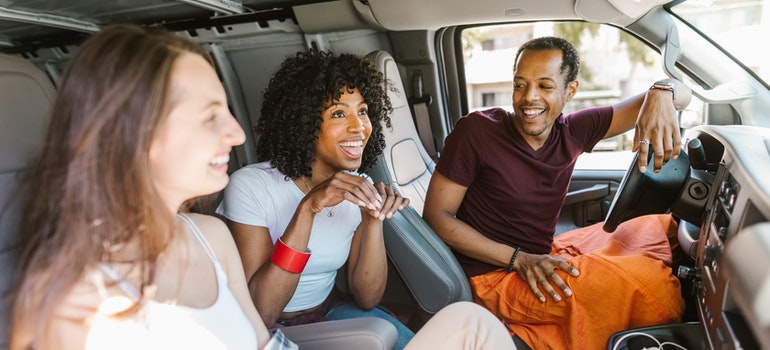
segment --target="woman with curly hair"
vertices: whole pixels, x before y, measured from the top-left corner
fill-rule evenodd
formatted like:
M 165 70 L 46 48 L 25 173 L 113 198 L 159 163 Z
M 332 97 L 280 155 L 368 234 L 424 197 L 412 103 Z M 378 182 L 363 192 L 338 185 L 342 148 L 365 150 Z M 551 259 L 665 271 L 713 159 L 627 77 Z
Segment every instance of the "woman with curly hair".
M 330 52 L 309 51 L 286 59 L 270 81 L 266 90 L 260 119 L 257 125 L 259 162 L 242 168 L 233 174 L 217 212 L 224 216 L 235 238 L 244 266 L 252 298 L 266 324 L 293 325 L 327 320 L 372 316 L 384 318 L 395 324 L 400 334 L 396 348 L 401 348 L 414 336 L 413 332 L 378 305 L 384 293 L 387 275 L 387 263 L 383 235 L 383 221 L 408 205 L 409 201 L 388 185 L 379 182 L 375 184 L 364 175 L 374 164 L 385 145 L 382 128 L 390 126 L 389 113 L 392 109 L 383 75 L 366 59 L 352 54 L 336 55 Z M 347 262 L 350 295 L 335 289 L 336 271 Z

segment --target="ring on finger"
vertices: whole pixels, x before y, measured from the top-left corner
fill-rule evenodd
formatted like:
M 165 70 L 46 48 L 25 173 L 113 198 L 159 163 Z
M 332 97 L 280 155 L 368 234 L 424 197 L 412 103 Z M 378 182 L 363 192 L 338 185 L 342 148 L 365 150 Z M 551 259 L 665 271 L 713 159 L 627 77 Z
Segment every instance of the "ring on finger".
M 650 144 L 650 140 L 648 139 L 644 139 L 640 141 L 639 142 L 640 146 L 642 144 L 648 145 Z

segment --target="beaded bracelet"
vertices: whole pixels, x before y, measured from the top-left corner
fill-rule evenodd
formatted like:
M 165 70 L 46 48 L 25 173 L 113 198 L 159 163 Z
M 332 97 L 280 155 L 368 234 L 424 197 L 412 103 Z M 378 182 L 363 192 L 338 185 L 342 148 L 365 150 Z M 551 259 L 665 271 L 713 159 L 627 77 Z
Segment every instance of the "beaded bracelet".
M 272 263 L 285 270 L 294 273 L 301 273 L 304 269 L 311 254 L 309 250 L 303 252 L 293 249 L 284 243 L 281 238 L 278 238 L 275 243 L 274 248 L 271 254 L 270 259 Z
M 509 263 L 507 271 L 509 273 L 513 272 L 514 268 L 514 264 L 517 256 L 520 250 L 520 247 L 517 247 L 512 255 L 512 256 Z

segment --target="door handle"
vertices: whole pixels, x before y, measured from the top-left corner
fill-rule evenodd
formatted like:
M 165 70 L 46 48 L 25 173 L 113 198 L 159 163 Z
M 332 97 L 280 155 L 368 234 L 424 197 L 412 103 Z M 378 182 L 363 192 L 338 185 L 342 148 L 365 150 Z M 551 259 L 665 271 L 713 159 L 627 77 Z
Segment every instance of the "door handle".
M 590 187 L 573 191 L 568 192 L 564 202 L 563 206 L 568 206 L 580 202 L 592 200 L 596 200 L 600 199 L 609 195 L 610 191 L 609 184 L 597 184 Z

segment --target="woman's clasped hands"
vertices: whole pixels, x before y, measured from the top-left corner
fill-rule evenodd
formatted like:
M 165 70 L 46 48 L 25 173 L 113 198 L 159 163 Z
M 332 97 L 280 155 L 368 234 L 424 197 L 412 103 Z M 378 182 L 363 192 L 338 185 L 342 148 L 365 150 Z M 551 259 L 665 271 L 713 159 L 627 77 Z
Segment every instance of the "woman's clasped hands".
M 364 219 L 376 219 L 381 221 L 394 215 L 396 211 L 405 209 L 409 204 L 409 199 L 403 196 L 390 185 L 381 182 L 371 183 L 367 178 L 342 171 L 336 173 L 328 179 L 313 187 L 304 181 L 305 186 L 309 192 L 305 197 L 305 201 L 309 206 L 310 210 L 317 214 L 321 212 L 324 208 L 328 208 L 333 213 L 333 207 L 345 200 L 357 205 L 361 208 Z

